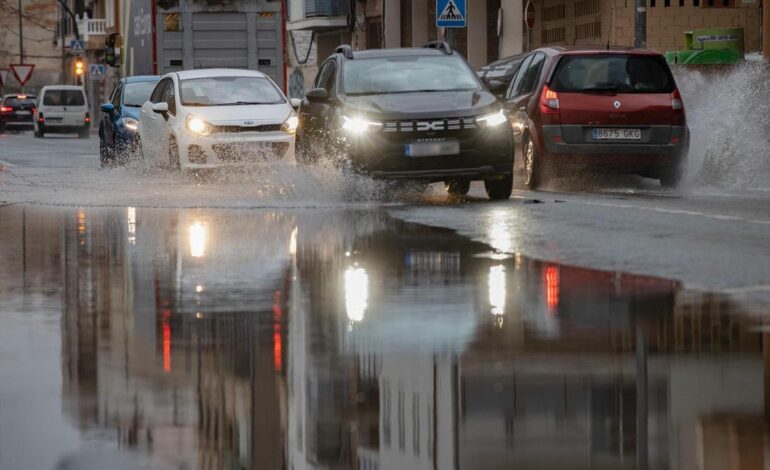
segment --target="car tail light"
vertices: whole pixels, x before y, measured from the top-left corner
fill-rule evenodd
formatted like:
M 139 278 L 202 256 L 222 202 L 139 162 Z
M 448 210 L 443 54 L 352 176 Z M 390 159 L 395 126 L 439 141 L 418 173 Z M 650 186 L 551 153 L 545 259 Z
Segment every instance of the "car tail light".
M 680 110 L 684 110 L 684 107 L 681 95 L 678 89 L 677 89 L 672 92 L 671 97 L 672 109 L 677 111 Z
M 87 112 L 86 112 L 84 120 L 85 123 L 90 123 L 91 121 L 90 114 Z
M 5 106 L 0 106 L 0 113 L 5 113 L 10 112 L 14 109 L 13 108 Z
M 38 116 L 38 122 L 41 123 L 45 123 L 45 121 L 44 117 L 42 113 L 41 112 Z
M 540 101 L 540 109 L 543 114 L 558 114 L 560 106 L 557 92 L 553 91 L 546 85 L 544 85 Z

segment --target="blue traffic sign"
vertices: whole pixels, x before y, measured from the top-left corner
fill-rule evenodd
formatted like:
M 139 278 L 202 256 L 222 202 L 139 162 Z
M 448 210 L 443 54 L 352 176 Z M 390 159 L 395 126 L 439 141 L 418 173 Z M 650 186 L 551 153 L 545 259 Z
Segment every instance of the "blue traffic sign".
M 74 39 L 70 41 L 70 46 L 71 52 L 80 52 L 84 50 L 84 42 L 81 40 L 78 40 Z
M 92 80 L 99 80 L 103 78 L 105 73 L 105 66 L 102 64 L 89 64 L 89 75 Z
M 439 28 L 465 28 L 467 25 L 467 0 L 437 0 L 436 5 L 436 26 Z

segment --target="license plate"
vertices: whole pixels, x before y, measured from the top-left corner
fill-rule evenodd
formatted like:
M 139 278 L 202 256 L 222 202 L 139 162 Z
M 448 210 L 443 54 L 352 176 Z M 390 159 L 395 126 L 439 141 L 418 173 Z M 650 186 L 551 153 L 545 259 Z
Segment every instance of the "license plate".
M 26 116 L 31 115 L 31 112 L 29 111 L 23 110 L 25 111 L 19 110 L 21 111 L 16 111 L 16 115 L 22 116 Z
M 405 144 L 404 151 L 405 156 L 410 157 L 424 157 L 433 156 L 456 155 L 460 153 L 460 145 L 457 140 L 447 139 L 448 140 L 432 141 L 427 141 L 413 142 Z
M 592 135 L 594 140 L 641 140 L 641 129 L 615 128 L 593 128 Z
M 45 120 L 46 123 L 58 123 L 62 122 L 63 118 L 59 117 L 46 117 Z

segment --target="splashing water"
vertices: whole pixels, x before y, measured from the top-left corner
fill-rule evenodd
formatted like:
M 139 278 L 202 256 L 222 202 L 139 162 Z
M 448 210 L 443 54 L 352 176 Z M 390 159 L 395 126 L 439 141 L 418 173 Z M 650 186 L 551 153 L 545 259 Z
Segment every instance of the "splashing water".
M 747 62 L 739 66 L 726 70 L 690 69 L 681 68 L 674 71 L 677 82 L 684 99 L 691 135 L 691 142 L 689 158 L 689 172 L 692 183 L 727 187 L 760 188 L 770 186 L 770 86 L 768 65 L 762 62 Z

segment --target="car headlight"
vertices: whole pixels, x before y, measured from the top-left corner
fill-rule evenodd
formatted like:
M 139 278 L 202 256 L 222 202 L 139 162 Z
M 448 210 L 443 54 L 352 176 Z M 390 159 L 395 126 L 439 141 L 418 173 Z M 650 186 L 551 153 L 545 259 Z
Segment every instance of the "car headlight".
M 384 125 L 380 122 L 371 121 L 358 117 L 354 117 L 342 116 L 343 122 L 342 129 L 352 134 L 362 134 L 371 131 L 381 129 Z
M 138 128 L 138 121 L 135 119 L 128 117 L 120 119 L 123 125 L 123 126 L 132 131 L 136 131 Z
M 507 122 L 507 118 L 501 109 L 500 111 L 490 114 L 482 116 L 476 118 L 476 122 L 483 127 L 495 127 Z
M 292 134 L 296 132 L 299 124 L 299 117 L 293 113 L 289 115 L 289 116 L 282 125 L 281 128 L 282 131 Z
M 211 134 L 212 130 L 212 126 L 205 121 L 195 116 L 187 116 L 186 125 L 187 129 L 194 133 L 206 136 Z

